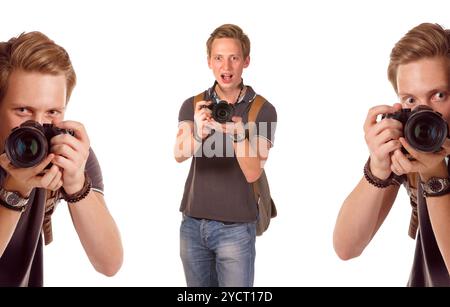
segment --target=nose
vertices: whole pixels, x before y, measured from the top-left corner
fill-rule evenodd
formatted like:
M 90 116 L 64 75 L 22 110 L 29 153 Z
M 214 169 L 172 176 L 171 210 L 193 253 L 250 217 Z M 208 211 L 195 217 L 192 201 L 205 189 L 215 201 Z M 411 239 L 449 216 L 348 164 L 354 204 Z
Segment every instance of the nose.
M 224 70 L 227 70 L 228 71 L 231 66 L 231 60 L 227 60 L 229 59 L 225 60 L 223 66 Z
M 42 125 L 44 122 L 44 115 L 38 112 L 37 112 L 33 114 L 32 119 L 33 120 L 37 122 Z

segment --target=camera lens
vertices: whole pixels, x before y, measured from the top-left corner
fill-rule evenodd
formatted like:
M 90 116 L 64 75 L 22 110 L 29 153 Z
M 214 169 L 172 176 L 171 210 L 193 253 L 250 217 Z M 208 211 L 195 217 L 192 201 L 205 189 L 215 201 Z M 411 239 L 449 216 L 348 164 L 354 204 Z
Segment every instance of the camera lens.
M 406 124 L 404 129 L 405 137 L 410 145 L 417 150 L 424 152 L 436 152 L 440 150 L 448 135 L 448 127 L 446 121 L 437 113 L 431 110 L 421 110 L 411 115 Z
M 5 151 L 10 161 L 15 167 L 22 168 L 32 167 L 38 164 L 47 156 L 48 148 L 47 140 L 41 131 L 33 127 L 20 127 L 12 132 L 6 141 L 5 146 Z
M 212 113 L 214 120 L 220 123 L 225 123 L 231 121 L 231 119 L 234 113 L 234 106 L 229 104 L 225 101 L 220 101 L 219 103 L 215 104 L 213 108 Z

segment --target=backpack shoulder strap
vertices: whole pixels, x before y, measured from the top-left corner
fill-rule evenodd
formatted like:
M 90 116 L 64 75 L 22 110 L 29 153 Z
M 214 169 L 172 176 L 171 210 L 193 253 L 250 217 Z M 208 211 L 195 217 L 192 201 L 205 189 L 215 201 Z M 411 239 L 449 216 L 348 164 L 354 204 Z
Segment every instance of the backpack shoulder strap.
M 266 101 L 266 100 L 263 96 L 259 95 L 256 95 L 251 105 L 248 116 L 248 122 L 255 122 L 259 112 Z
M 196 104 L 201 101 L 204 100 L 205 94 L 205 92 L 202 92 L 194 96 L 193 103 L 194 111 L 195 113 Z

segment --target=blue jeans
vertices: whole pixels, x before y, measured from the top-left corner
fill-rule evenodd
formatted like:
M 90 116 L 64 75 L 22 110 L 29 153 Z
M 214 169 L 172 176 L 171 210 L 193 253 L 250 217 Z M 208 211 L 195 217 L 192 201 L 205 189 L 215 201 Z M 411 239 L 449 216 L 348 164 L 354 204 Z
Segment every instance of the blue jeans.
M 184 215 L 180 230 L 180 253 L 184 268 L 187 285 L 189 287 L 253 287 L 254 273 L 256 227 L 256 223 L 241 223 L 225 224 L 219 221 L 201 219 L 197 219 Z

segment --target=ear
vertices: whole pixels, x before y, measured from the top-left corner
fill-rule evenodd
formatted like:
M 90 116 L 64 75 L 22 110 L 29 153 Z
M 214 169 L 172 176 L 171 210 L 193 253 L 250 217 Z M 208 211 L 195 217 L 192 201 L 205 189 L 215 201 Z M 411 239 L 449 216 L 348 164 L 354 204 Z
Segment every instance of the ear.
M 211 70 L 212 68 L 211 57 L 209 56 L 207 56 L 207 60 L 208 66 Z
M 245 60 L 244 61 L 244 66 L 242 67 L 247 68 L 249 66 L 250 62 L 250 56 L 247 56 Z

